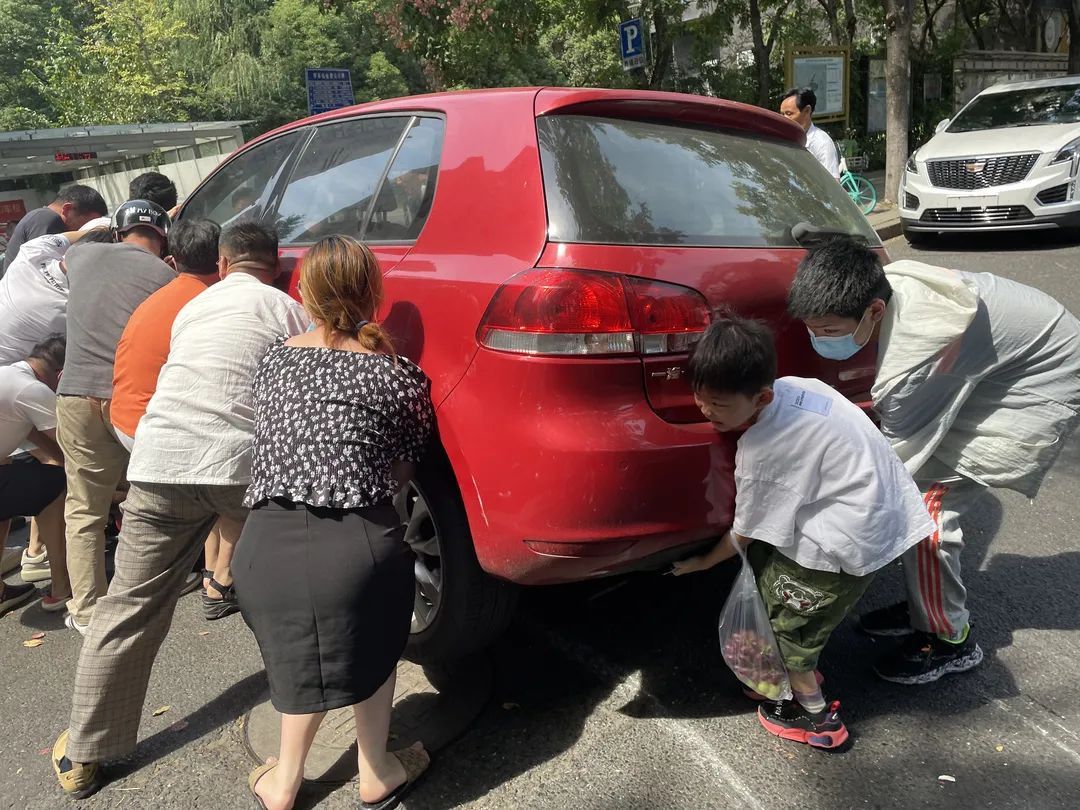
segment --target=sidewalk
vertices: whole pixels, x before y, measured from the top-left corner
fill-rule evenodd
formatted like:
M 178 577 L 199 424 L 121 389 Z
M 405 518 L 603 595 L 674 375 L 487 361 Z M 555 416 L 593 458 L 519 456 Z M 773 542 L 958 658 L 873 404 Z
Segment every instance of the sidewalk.
M 880 201 L 874 211 L 868 215 L 867 219 L 875 230 L 882 241 L 886 241 L 902 234 L 902 229 L 899 214 L 896 208 Z M 879 170 L 864 173 L 865 177 L 873 183 L 879 201 L 884 198 L 885 188 L 885 171 Z

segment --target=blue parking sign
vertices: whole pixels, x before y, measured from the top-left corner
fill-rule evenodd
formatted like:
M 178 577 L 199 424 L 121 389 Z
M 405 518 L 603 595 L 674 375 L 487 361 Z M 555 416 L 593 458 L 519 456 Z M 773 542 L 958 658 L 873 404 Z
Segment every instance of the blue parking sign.
M 353 105 L 355 101 L 350 71 L 346 69 L 306 68 L 305 73 L 308 95 L 309 114 L 313 115 Z
M 624 71 L 629 71 L 646 65 L 644 26 L 641 18 L 634 18 L 619 23 L 620 43 L 620 52 Z

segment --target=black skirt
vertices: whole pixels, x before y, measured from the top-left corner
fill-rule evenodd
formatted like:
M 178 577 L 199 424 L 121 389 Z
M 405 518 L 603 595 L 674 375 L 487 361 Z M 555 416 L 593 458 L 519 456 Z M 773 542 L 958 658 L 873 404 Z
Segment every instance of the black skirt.
M 272 704 L 281 713 L 306 714 L 352 705 L 371 697 L 393 672 L 403 652 L 409 634 L 414 595 L 413 556 L 406 543 L 400 517 L 391 504 L 352 510 L 318 508 L 276 499 L 253 508 L 238 542 L 232 566 L 241 613 L 256 637 L 268 675 Z

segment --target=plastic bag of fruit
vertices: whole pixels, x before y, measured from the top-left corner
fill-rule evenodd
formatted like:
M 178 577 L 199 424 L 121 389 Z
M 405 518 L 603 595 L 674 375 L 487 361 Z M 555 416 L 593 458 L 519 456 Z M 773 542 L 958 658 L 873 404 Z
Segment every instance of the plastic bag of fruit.
M 743 684 L 753 691 L 771 700 L 790 699 L 792 695 L 788 676 L 768 616 L 765 605 L 758 591 L 754 573 L 744 551 L 740 550 L 742 567 L 721 613 L 719 629 L 721 648 L 725 662 Z

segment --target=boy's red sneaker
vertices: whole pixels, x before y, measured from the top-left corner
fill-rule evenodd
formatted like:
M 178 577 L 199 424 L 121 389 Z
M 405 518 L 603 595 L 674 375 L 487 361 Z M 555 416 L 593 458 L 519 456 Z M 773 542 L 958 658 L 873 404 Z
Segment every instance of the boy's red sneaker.
M 759 706 L 758 713 L 759 720 L 765 729 L 778 737 L 820 748 L 830 749 L 838 747 L 848 740 L 849 734 L 840 716 L 840 703 L 834 700 L 824 711 L 817 713 L 809 712 L 793 699 L 783 701 L 767 701 Z

